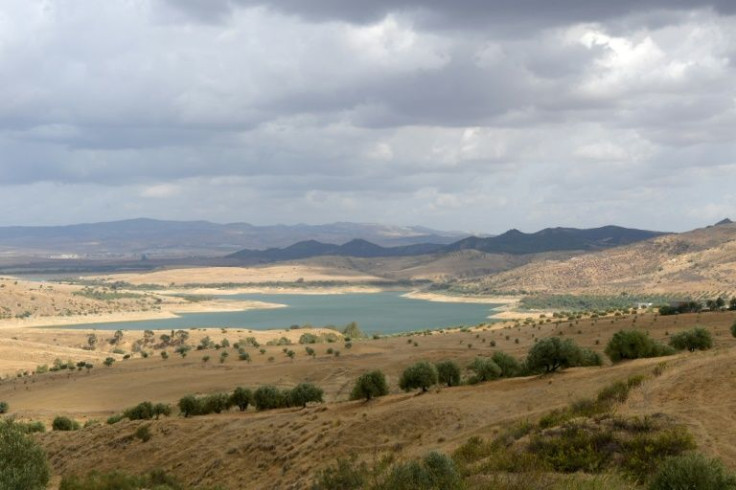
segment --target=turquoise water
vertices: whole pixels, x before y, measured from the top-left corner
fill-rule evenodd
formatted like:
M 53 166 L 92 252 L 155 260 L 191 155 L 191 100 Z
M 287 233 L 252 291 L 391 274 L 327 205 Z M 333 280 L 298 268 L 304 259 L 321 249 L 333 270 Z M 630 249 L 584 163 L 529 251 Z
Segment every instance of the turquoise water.
M 463 325 L 473 325 L 486 321 L 496 304 L 453 303 L 430 302 L 402 297 L 403 292 L 383 292 L 368 294 L 314 295 L 270 294 L 246 294 L 226 296 L 230 299 L 255 300 L 288 305 L 284 308 L 230 312 L 217 312 L 182 314 L 179 318 L 143 321 L 106 323 L 74 326 L 70 328 L 94 328 L 105 330 L 184 329 L 198 327 L 236 328 L 263 330 L 310 324 L 315 327 L 329 325 L 343 326 L 355 320 L 364 332 L 386 334 Z

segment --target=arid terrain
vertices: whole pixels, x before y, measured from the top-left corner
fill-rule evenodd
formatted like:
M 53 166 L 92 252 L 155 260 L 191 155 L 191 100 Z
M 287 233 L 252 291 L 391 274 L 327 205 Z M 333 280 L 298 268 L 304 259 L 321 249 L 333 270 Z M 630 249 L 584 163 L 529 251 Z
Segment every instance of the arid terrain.
M 735 407 L 736 341 L 728 331 L 736 313 L 726 312 L 661 317 L 651 313 L 559 322 L 493 324 L 469 330 L 355 341 L 349 349 L 342 342 L 315 344 L 315 357 L 307 356 L 303 345 L 291 345 L 297 356 L 288 359 L 282 346 L 266 346 L 267 336 L 246 331 L 191 330 L 188 344 L 195 345 L 206 335 L 219 344 L 226 337 L 231 344 L 255 334 L 266 351 L 248 347 L 252 362 L 239 361 L 233 348 L 192 350 L 184 359 L 169 348 L 170 357 L 164 361 L 155 347 L 146 347 L 150 357 L 143 359 L 139 354 L 106 367 L 95 361 L 110 354 L 105 337 L 100 339 L 100 350 L 83 350 L 85 332 L 57 333 L 53 342 L 60 344 L 55 354 L 72 360 L 89 359 L 96 365 L 90 370 L 54 372 L 4 380 L 0 385 L 0 400 L 9 401 L 11 412 L 23 420 L 40 420 L 48 424 L 55 415 L 67 415 L 81 422 L 98 419 L 101 423 L 73 432 L 50 432 L 36 437 L 47 450 L 56 476 L 95 469 L 141 472 L 161 467 L 191 485 L 220 484 L 227 488 L 306 488 L 318 469 L 351 452 L 366 462 L 386 453 L 400 459 L 418 457 L 433 449 L 450 452 L 472 436 L 491 437 L 513 421 L 538 419 L 542 414 L 581 398 L 594 396 L 601 387 L 635 373 L 648 374 L 661 363 L 666 363 L 664 374 L 645 382 L 619 410 L 623 414 L 663 413 L 688 427 L 705 453 L 721 457 L 730 468 L 736 467 L 736 427 L 728 421 Z M 476 357 L 501 350 L 522 359 L 535 339 L 559 334 L 600 352 L 614 331 L 632 326 L 648 330 L 655 339 L 666 340 L 669 334 L 699 324 L 712 331 L 716 344 L 713 351 L 626 362 L 613 366 L 570 369 L 558 374 L 496 381 L 474 386 L 432 389 L 428 394 L 402 393 L 396 385 L 402 370 L 415 361 L 453 359 L 463 367 Z M 123 421 L 111 426 L 104 423 L 105 418 L 145 400 L 175 404 L 183 395 L 229 391 L 238 386 L 256 387 L 265 383 L 287 388 L 309 381 L 325 389 L 325 404 L 263 412 L 231 412 L 188 419 L 173 416 L 150 422 Z M 348 401 L 353 382 L 362 372 L 380 367 L 388 377 L 391 395 L 370 402 Z M 149 423 L 153 438 L 145 444 L 132 436 L 140 425 Z M 127 352 L 144 332 L 126 332 L 119 346 Z M 18 334 L 18 345 L 40 339 L 29 329 Z M 293 330 L 286 333 L 294 343 L 305 330 Z M 231 353 L 224 363 L 218 362 L 219 351 Z M 283 336 L 284 332 L 268 333 L 272 338 Z M 327 349 L 341 351 L 338 358 Z
M 729 296 L 736 292 L 736 223 L 729 223 L 680 234 L 666 235 L 635 244 L 560 260 L 540 260 L 520 267 L 481 278 L 461 282 L 461 286 L 477 293 L 493 291 L 511 291 L 601 294 L 616 294 L 622 291 L 655 294 L 668 293 L 691 294 L 711 297 L 721 294 Z
M 508 271 L 465 280 L 451 279 L 456 288 L 446 297 L 441 288 L 411 292 L 414 297 L 437 301 L 487 301 L 508 303 L 499 317 L 509 320 L 466 328 L 345 341 L 339 333 L 323 329 L 256 330 L 191 328 L 184 331 L 115 331 L 95 329 L 95 323 L 117 320 L 162 318 L 182 312 L 278 307 L 274 304 L 216 299 L 208 295 L 250 291 L 285 292 L 369 292 L 397 286 L 396 279 L 448 279 L 438 268 L 428 274 L 426 258 L 370 259 L 323 258 L 248 268 L 205 268 L 165 269 L 153 272 L 88 276 L 77 282 L 38 282 L 8 277 L 0 279 L 0 400 L 9 403 L 11 415 L 22 421 L 41 421 L 48 429 L 56 416 L 65 415 L 87 425 L 79 431 L 34 434 L 49 455 L 56 486 L 63 475 L 82 474 L 93 468 L 103 471 L 122 470 L 135 475 L 161 468 L 191 487 L 220 485 L 224 488 L 308 488 L 320 470 L 349 455 L 369 464 L 387 456 L 398 462 L 418 458 L 435 449 L 450 454 L 474 436 L 491 439 L 515 423 L 538 421 L 543 415 L 584 398 L 595 397 L 601 388 L 639 373 L 648 377 L 616 410 L 617 416 L 652 416 L 686 426 L 703 454 L 721 458 L 728 468 L 736 469 L 736 427 L 729 419 L 735 408 L 736 340 L 728 330 L 736 319 L 736 311 L 659 316 L 653 308 L 573 316 L 518 310 L 519 290 L 616 294 L 622 291 L 689 293 L 707 298 L 734 292 L 736 227 L 728 225 L 661 237 L 630 246 L 586 254 L 547 256 Z M 476 358 L 502 351 L 522 360 L 536 341 L 549 337 L 568 338 L 600 354 L 613 333 L 625 328 L 643 329 L 660 342 L 698 324 L 713 334 L 713 350 L 589 367 L 571 368 L 555 374 L 530 376 L 449 388 L 433 387 L 428 393 L 402 392 L 397 384 L 403 370 L 417 361 L 453 360 L 464 369 Z M 252 409 L 187 418 L 175 415 L 151 421 L 123 421 L 108 426 L 106 419 L 144 401 L 175 405 L 186 394 L 204 395 L 269 384 L 285 390 L 307 381 L 324 389 L 324 404 L 259 412 Z M 388 377 L 390 395 L 369 402 L 349 400 L 352 387 L 360 374 L 379 367 Z M 479 263 L 490 259 L 477 252 L 464 251 L 445 259 L 476 263 L 467 270 L 482 275 Z M 303 334 L 332 335 L 333 341 L 303 345 L 298 342 Z M 152 438 L 145 443 L 133 435 L 142 426 L 149 427 Z M 242 360 L 234 344 L 244 346 L 250 360 Z M 88 324 L 88 328 L 64 329 L 67 324 Z M 183 343 L 191 348 L 184 356 L 177 350 Z M 473 293 L 469 298 L 457 294 L 464 288 Z M 195 349 L 209 339 L 208 348 Z M 72 369 L 53 369 L 67 363 Z

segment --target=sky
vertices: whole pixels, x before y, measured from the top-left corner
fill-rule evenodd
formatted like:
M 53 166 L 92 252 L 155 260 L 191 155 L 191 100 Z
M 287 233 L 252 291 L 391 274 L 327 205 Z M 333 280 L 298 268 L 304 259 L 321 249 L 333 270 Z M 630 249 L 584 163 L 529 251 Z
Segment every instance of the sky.
M 732 0 L 453 0 L 308 0 L 2 0 L 0 10 L 0 225 L 45 225 L 105 221 L 140 217 L 262 224 L 327 223 L 337 221 L 371 222 L 498 234 L 512 227 L 531 232 L 550 226 L 596 227 L 609 224 L 679 232 L 736 216 L 736 3 Z

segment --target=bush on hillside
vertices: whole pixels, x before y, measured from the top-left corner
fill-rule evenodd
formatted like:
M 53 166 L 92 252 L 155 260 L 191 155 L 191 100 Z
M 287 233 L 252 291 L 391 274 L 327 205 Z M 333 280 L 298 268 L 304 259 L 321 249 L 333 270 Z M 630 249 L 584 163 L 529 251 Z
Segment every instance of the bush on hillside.
M 686 350 L 693 352 L 696 350 L 707 350 L 713 347 L 713 340 L 709 331 L 701 327 L 696 327 L 691 330 L 680 332 L 672 336 L 669 343 L 672 348 L 679 350 Z
M 123 416 L 131 420 L 148 420 L 154 418 L 154 405 L 150 402 L 146 401 L 141 403 L 140 403 L 134 407 L 127 409 L 123 411 Z
M 53 431 L 71 431 L 80 429 L 80 424 L 77 422 L 65 416 L 58 416 L 53 419 L 52 426 Z
M 381 488 L 396 490 L 435 489 L 450 490 L 463 488 L 462 479 L 458 470 L 452 459 L 442 453 L 432 452 L 420 461 L 416 461 L 395 465 L 382 483 Z
M 720 461 L 716 459 L 709 459 L 698 453 L 690 453 L 666 459 L 657 470 L 652 479 L 649 490 L 692 489 L 703 490 L 736 490 L 736 477 L 728 472 Z
M 45 489 L 50 477 L 50 472 L 45 453 L 35 442 L 26 435 L 24 430 L 20 428 L 11 420 L 3 419 L 0 423 L 0 488 L 7 489 L 40 490 Z
M 357 379 L 355 384 L 351 393 L 351 400 L 355 400 L 364 398 L 368 401 L 375 397 L 384 396 L 388 394 L 388 387 L 385 376 L 380 370 L 375 370 L 362 375 Z
M 461 371 L 458 365 L 454 361 L 449 360 L 445 361 L 441 361 L 435 365 L 438 375 L 438 382 L 445 384 L 449 387 L 458 386 L 461 381 Z
M 404 370 L 399 382 L 399 386 L 402 390 L 407 391 L 418 388 L 425 392 L 432 386 L 438 383 L 438 373 L 436 367 L 427 361 L 421 361 Z
M 651 339 L 647 333 L 639 330 L 621 330 L 613 335 L 611 339 L 608 343 L 605 350 L 606 355 L 615 363 L 627 359 L 648 358 L 669 355 L 674 353 L 673 349 Z
M 501 369 L 500 377 L 513 377 L 519 375 L 522 369 L 520 363 L 512 356 L 500 351 L 496 351 L 491 358 L 494 363 Z
M 4 401 L 0 401 L 0 414 L 4 414 L 8 412 L 9 408 L 9 407 L 8 403 Z

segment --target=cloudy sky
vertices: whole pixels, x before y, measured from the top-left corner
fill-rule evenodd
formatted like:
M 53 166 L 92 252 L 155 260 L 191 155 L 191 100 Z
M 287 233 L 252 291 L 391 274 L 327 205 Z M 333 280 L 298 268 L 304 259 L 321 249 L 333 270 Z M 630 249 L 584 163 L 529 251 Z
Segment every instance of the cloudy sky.
M 495 233 L 514 227 L 530 232 L 548 226 L 595 226 L 611 224 L 677 231 L 701 226 L 728 216 L 736 219 L 736 3 L 732 0 L 454 0 L 271 0 L 2 0 L 0 10 L 0 224 L 57 224 L 147 217 L 261 224 L 348 221 L 427 225 L 438 228 Z

